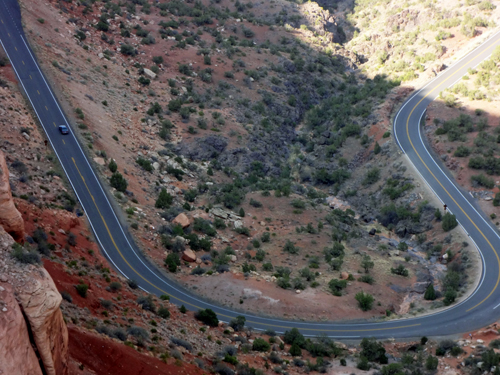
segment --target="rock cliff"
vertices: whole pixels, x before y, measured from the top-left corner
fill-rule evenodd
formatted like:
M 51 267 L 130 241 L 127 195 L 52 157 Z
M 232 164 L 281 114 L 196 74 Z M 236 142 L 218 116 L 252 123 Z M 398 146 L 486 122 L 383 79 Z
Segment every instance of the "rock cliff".
M 9 180 L 9 173 L 3 152 L 0 150 L 0 224 L 5 230 L 7 232 L 12 235 L 16 241 L 24 240 L 24 223 L 21 215 L 16 208 L 12 198 L 11 190 Z
M 42 375 L 42 371 L 39 364 L 38 359 L 31 345 L 26 323 L 20 308 L 14 296 L 12 288 L 9 284 L 0 282 L 0 374 L 25 374 Z
M 0 285 L 4 290 L 0 292 L 0 374 L 25 375 L 30 374 L 64 375 L 68 374 L 68 332 L 61 312 L 59 308 L 62 298 L 49 274 L 43 267 L 18 263 L 10 255 L 14 240 L 0 225 Z M 31 339 L 28 335 L 28 326 L 31 333 Z M 18 303 L 14 304 L 14 296 Z

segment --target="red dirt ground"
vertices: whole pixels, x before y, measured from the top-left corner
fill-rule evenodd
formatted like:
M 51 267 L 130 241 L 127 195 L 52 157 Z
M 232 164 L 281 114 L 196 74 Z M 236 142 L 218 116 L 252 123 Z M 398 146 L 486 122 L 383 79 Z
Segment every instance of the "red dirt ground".
M 183 363 L 179 366 L 172 364 L 167 364 L 158 359 L 145 354 L 138 353 L 135 349 L 114 341 L 110 339 L 106 339 L 73 326 L 69 326 L 69 346 L 70 356 L 75 360 L 83 365 L 83 369 L 89 369 L 100 375 L 113 375 L 117 374 L 124 375 L 173 375 L 177 374 L 181 375 L 201 374 L 204 372 L 196 366 L 188 363 Z M 80 369 L 77 373 L 83 373 Z

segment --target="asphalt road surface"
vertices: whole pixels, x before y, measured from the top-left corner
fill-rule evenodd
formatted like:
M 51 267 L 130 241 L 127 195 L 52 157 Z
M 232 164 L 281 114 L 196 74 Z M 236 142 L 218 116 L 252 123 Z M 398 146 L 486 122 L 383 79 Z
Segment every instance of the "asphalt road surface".
M 167 277 L 142 255 L 128 233 L 118 219 L 102 185 L 93 171 L 51 89 L 39 67 L 35 57 L 28 45 L 21 24 L 19 6 L 15 0 L 0 0 L 0 41 L 10 60 L 20 82 L 91 224 L 93 230 L 103 252 L 116 269 L 126 277 L 135 280 L 144 291 L 158 295 L 169 294 L 173 303 L 185 305 L 189 309 L 210 308 L 216 312 L 220 320 L 227 321 L 239 315 L 245 315 L 248 325 L 256 329 L 273 329 L 278 333 L 296 327 L 305 335 L 315 336 L 321 333 L 336 338 L 354 339 L 367 336 L 382 338 L 388 337 L 401 338 L 455 334 L 482 327 L 496 320 L 500 315 L 500 290 L 498 286 L 500 278 L 500 261 L 496 249 L 500 249 L 500 236 L 476 206 L 474 200 L 460 189 L 429 153 L 421 139 L 419 121 L 427 105 L 436 98 L 440 91 L 456 82 L 469 68 L 475 66 L 490 55 L 500 38 L 498 32 L 475 50 L 440 74 L 421 90 L 415 93 L 401 108 L 394 123 L 394 133 L 398 143 L 418 171 L 437 195 L 450 209 L 479 248 L 483 261 L 483 272 L 479 286 L 469 298 L 444 311 L 421 317 L 383 322 L 334 323 L 294 321 L 268 317 L 272 312 L 263 311 L 261 316 L 248 314 L 211 303 L 203 298 L 188 291 Z M 69 127 L 69 135 L 61 135 L 57 127 L 63 124 Z

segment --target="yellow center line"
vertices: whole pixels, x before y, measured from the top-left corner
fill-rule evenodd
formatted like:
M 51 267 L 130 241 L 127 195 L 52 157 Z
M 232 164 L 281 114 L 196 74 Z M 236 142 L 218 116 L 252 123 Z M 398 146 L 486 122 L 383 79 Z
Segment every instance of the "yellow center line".
M 17 51 L 17 47 L 15 47 L 16 52 Z
M 53 123 L 56 128 L 56 123 L 54 121 Z
M 500 270 L 500 258 L 494 247 L 485 235 L 476 224 L 469 216 L 437 178 L 430 169 L 424 161 L 414 146 L 409 134 L 409 122 L 412 115 L 414 111 L 424 99 L 456 75 L 458 71 L 451 75 L 446 79 L 439 85 L 433 89 L 423 97 L 419 101 L 413 108 L 410 113 L 407 119 L 406 124 L 407 137 L 416 155 L 417 155 L 421 162 L 436 181 L 472 224 L 487 242 L 493 251 L 497 259 L 498 265 Z M 474 306 L 465 311 L 468 312 L 474 309 L 480 305 L 488 299 L 494 292 L 497 288 L 500 282 L 500 271 L 497 277 L 497 280 L 494 287 L 488 295 L 481 301 Z M 472 62 L 480 57 L 476 56 L 469 62 Z M 493 46 L 489 48 L 493 49 Z
M 10 37 L 10 33 L 8 33 L 9 38 Z
M 48 112 L 48 109 L 46 105 L 45 107 Z
M 65 142 L 66 141 L 62 140 L 63 144 L 65 144 Z
M 37 89 L 37 92 L 40 96 L 40 93 Z
M 32 77 L 33 76 L 29 75 L 30 79 L 32 79 Z
M 123 260 L 130 268 L 134 272 L 147 283 L 162 293 L 170 296 L 172 295 L 151 282 L 145 278 L 129 263 L 120 250 L 117 245 L 106 222 L 97 205 L 94 198 L 90 192 L 90 190 L 86 183 L 84 178 L 79 169 L 74 158 L 71 157 L 77 171 L 81 178 L 92 200 L 114 246 L 117 251 Z M 343 329 L 329 330 L 324 328 L 314 329 L 308 329 L 309 331 L 330 332 L 352 332 L 375 331 L 393 330 L 418 326 L 422 324 L 414 324 L 412 325 L 398 326 L 385 328 L 357 329 L 352 330 L 348 329 L 342 330 Z M 249 323 L 259 324 L 260 325 L 291 329 L 291 326 L 279 326 L 275 324 L 270 324 L 251 321 L 246 321 Z M 188 302 L 176 297 L 173 297 L 182 303 L 193 307 L 197 309 L 201 309 L 201 307 Z M 229 318 L 233 318 L 233 316 L 225 315 L 220 313 L 217 315 Z

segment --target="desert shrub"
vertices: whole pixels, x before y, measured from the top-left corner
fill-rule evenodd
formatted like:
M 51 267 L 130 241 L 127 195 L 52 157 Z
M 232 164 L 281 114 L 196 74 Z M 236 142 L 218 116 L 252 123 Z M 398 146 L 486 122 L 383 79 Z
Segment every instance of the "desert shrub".
M 378 362 L 382 364 L 386 364 L 388 360 L 386 355 L 386 351 L 382 344 L 378 342 L 373 338 L 363 338 L 360 344 L 361 349 L 360 356 L 365 358 L 371 362 Z
M 435 300 L 437 296 L 436 297 L 436 293 L 433 285 L 431 282 L 427 288 L 424 294 L 424 299 L 427 300 Z
M 111 159 L 111 160 L 108 165 L 109 170 L 113 173 L 115 173 L 117 170 L 117 164 L 114 159 Z
M 374 283 L 375 281 L 375 279 L 370 275 L 364 275 L 357 279 L 359 280 L 359 281 L 370 284 L 370 285 Z
M 111 310 L 113 308 L 113 304 L 112 301 L 103 299 L 100 302 L 101 306 L 105 309 L 107 310 Z
M 465 146 L 461 145 L 459 146 L 458 146 L 454 153 L 454 156 L 457 157 L 465 157 L 469 156 L 471 152 L 470 148 L 469 148 Z
M 342 290 L 346 288 L 347 286 L 347 280 L 331 279 L 328 285 L 333 295 L 337 296 L 341 296 L 342 294 Z
M 409 275 L 409 271 L 401 264 L 394 268 L 391 267 L 391 273 L 402 276 L 406 277 Z
M 149 338 L 149 334 L 144 328 L 136 326 L 132 326 L 128 328 L 127 333 L 132 336 L 139 340 L 146 340 Z
M 380 170 L 377 168 L 371 168 L 366 174 L 366 175 L 363 181 L 363 185 L 367 186 L 370 185 L 374 184 L 376 182 L 380 179 Z
M 163 307 L 163 306 L 159 308 L 157 313 L 161 318 L 168 319 L 170 316 L 171 315 L 169 309 L 167 307 Z
M 478 174 L 480 175 L 475 175 L 471 176 L 471 181 L 472 185 L 481 186 L 485 187 L 489 189 L 493 189 L 495 185 L 495 183 L 493 179 L 489 178 L 482 174 Z
M 237 332 L 243 330 L 246 320 L 247 319 L 243 316 L 237 316 L 237 317 L 233 319 L 229 322 L 229 326 L 232 328 Z
M 194 218 L 193 230 L 203 233 L 212 237 L 214 237 L 217 233 L 217 232 L 211 225 L 207 220 L 200 218 Z
M 212 327 L 217 327 L 219 322 L 219 321 L 216 314 L 213 310 L 209 309 L 201 309 L 195 314 L 195 318 Z
M 155 207 L 165 209 L 170 207 L 173 202 L 173 198 L 171 194 L 169 194 L 165 188 L 162 188 L 158 197 L 155 203 Z
M 81 297 L 86 298 L 88 289 L 89 287 L 87 284 L 81 283 L 77 285 L 75 285 L 75 288 L 77 292 Z
M 172 336 L 171 335 L 170 340 L 174 345 L 178 346 L 183 347 L 187 350 L 191 352 L 193 348 L 191 344 L 188 341 Z
M 152 295 L 149 295 L 145 296 L 141 296 L 137 299 L 137 303 L 143 308 L 141 309 L 147 310 L 152 312 L 156 312 L 156 306 L 154 303 Z
M 59 294 L 61 294 L 62 298 L 68 302 L 72 303 L 72 297 L 70 293 L 66 291 L 63 291 Z
M 366 311 L 371 310 L 372 308 L 373 303 L 374 299 L 373 296 L 367 293 L 362 292 L 358 292 L 355 296 L 355 298 L 358 302 L 358 304 L 361 310 Z
M 452 214 L 448 212 L 442 217 L 442 227 L 444 231 L 449 231 L 455 228 L 458 224 L 455 215 Z
M 16 242 L 13 246 L 13 250 L 11 252 L 11 256 L 17 260 L 18 261 L 25 264 L 40 264 L 41 262 L 41 258 L 39 254 L 35 251 L 31 250 L 27 250 L 17 243 Z
M 130 279 L 126 281 L 128 282 L 127 283 L 131 289 L 136 289 L 138 288 L 138 284 L 136 280 Z
M 178 254 L 176 253 L 172 253 L 168 255 L 167 256 L 164 262 L 166 266 L 170 272 L 174 273 L 177 271 L 177 267 L 181 265 L 180 258 Z
M 298 254 L 300 249 L 300 248 L 295 246 L 290 240 L 287 240 L 287 241 L 283 248 L 283 251 L 292 254 Z
M 128 184 L 128 183 L 124 177 L 118 172 L 116 172 L 112 174 L 110 181 L 110 185 L 117 190 L 121 192 L 125 192 L 127 188 Z
M 265 352 L 269 351 L 270 347 L 270 345 L 268 342 L 261 338 L 256 338 L 253 343 L 252 348 L 252 350 L 261 352 Z

